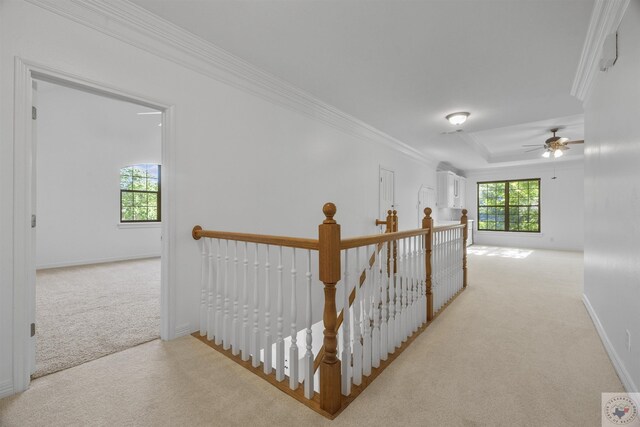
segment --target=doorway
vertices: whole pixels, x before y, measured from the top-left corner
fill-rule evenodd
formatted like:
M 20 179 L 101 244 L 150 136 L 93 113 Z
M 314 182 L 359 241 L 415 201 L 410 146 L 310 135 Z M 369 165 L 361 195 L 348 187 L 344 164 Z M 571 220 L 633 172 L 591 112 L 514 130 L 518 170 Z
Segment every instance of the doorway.
M 44 81 L 34 80 L 34 130 L 32 136 L 35 159 L 33 195 L 37 225 L 34 229 L 36 276 L 35 298 L 36 350 L 32 378 L 38 377 L 64 369 L 158 338 L 160 334 L 161 208 L 161 111 Z
M 380 167 L 379 172 L 379 219 L 384 220 L 387 216 L 388 210 L 392 210 L 396 208 L 395 201 L 395 174 L 393 170 Z
M 175 312 L 175 282 L 171 280 L 175 255 L 171 249 L 175 240 L 175 227 L 171 219 L 175 217 L 174 207 L 169 204 L 173 190 L 173 136 L 172 132 L 174 107 L 123 90 L 38 64 L 26 62 L 19 58 L 15 59 L 15 95 L 14 162 L 16 170 L 14 184 L 14 233 L 13 250 L 14 254 L 13 331 L 13 385 L 16 392 L 27 389 L 35 364 L 35 305 L 36 263 L 35 226 L 37 222 L 35 197 L 36 193 L 36 152 L 34 148 L 36 133 L 33 118 L 36 114 L 32 109 L 34 91 L 32 85 L 35 80 L 51 83 L 112 99 L 123 101 L 160 112 L 161 127 L 162 200 L 161 242 L 160 303 L 160 338 L 166 340 L 176 337 Z M 84 230 L 88 236 L 92 236 L 93 229 Z M 59 242 L 63 247 L 65 242 Z

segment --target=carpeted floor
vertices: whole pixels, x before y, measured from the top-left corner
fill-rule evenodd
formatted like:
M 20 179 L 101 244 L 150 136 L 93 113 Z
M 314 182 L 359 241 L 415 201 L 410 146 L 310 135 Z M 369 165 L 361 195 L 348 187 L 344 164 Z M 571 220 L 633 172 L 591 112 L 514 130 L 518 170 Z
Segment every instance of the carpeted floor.
M 158 338 L 160 325 L 160 258 L 145 259 L 43 270 L 37 271 L 36 292 L 36 322 L 37 326 L 36 371 L 32 376 L 35 378 L 75 366 L 130 347 Z
M 34 381 L 30 389 L 20 395 L 0 400 L 0 425 L 5 426 L 227 426 L 288 426 L 311 425 L 357 426 L 600 426 L 600 393 L 623 390 L 582 302 L 582 253 L 508 250 L 473 246 L 469 256 L 470 287 L 334 421 L 327 420 L 248 371 L 192 337 L 183 337 L 170 342 L 154 341 Z

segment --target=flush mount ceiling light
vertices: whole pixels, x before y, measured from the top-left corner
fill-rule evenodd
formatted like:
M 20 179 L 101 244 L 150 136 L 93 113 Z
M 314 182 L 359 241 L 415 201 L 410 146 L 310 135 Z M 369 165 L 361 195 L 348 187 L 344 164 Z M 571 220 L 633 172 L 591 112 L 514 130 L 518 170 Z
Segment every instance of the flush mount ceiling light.
M 455 112 L 457 113 L 452 113 L 448 115 L 445 117 L 452 125 L 457 126 L 461 125 L 462 124 L 466 121 L 470 114 L 469 112 Z

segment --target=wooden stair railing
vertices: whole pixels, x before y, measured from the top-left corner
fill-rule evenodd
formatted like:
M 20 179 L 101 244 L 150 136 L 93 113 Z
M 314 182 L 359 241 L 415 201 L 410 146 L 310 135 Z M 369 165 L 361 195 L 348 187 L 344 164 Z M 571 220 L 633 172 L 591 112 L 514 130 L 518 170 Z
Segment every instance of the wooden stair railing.
M 334 418 L 370 384 L 431 322 L 467 285 L 466 242 L 466 209 L 458 226 L 434 227 L 430 207 L 424 210 L 425 216 L 420 229 L 399 232 L 397 211 L 389 211 L 385 221 L 375 221 L 387 226 L 384 234 L 342 239 L 340 225 L 335 221 L 336 206 L 329 202 L 322 207 L 325 218 L 318 228 L 318 240 L 205 230 L 198 226 L 192 228 L 193 239 L 201 240 L 202 274 L 200 329 L 194 336 L 328 418 Z M 319 278 L 324 284 L 323 337 L 321 350 L 313 358 L 312 289 L 312 256 L 317 250 Z M 304 283 L 305 298 L 297 299 L 299 257 L 302 252 L 306 271 Z M 284 282 L 291 283 L 289 327 L 291 334 L 285 333 Z M 285 260 L 283 248 L 291 253 L 290 279 L 284 280 Z M 336 287 L 340 282 L 343 311 L 337 314 Z M 316 365 L 320 370 L 319 393 L 314 392 L 314 374 Z M 357 271 L 361 248 L 365 248 L 365 270 Z M 297 310 L 304 307 L 303 329 L 298 331 Z M 353 284 L 350 277 L 355 252 L 357 278 Z M 285 364 L 285 341 L 289 341 L 289 363 Z M 338 356 L 338 332 L 341 327 L 342 351 Z M 298 357 L 299 343 L 303 343 L 303 359 Z M 274 253 L 278 256 L 275 270 L 271 270 Z M 353 342 L 351 338 L 351 316 L 353 316 Z M 276 276 L 275 283 L 271 283 L 271 274 Z M 272 298 L 275 303 L 275 312 L 271 307 Z M 250 259 L 254 262 L 250 271 Z
M 386 225 L 385 233 L 389 233 L 397 230 L 397 210 L 388 210 L 387 218 L 384 220 L 375 219 L 375 226 Z M 313 372 L 317 371 L 324 355 L 324 346 L 322 346 L 317 355 L 314 361 Z M 374 264 L 377 256 L 382 248 L 382 244 L 378 244 L 374 252 L 368 260 L 368 267 L 371 268 Z M 360 274 L 357 286 L 362 287 L 366 279 L 366 275 L 367 267 Z M 340 328 L 344 319 L 344 307 L 338 315 L 336 329 Z M 354 288 L 349 295 L 348 306 L 351 307 L 356 297 L 356 289 Z M 388 253 L 387 260 L 387 264 L 389 267 L 390 260 L 390 256 Z M 395 263 L 395 254 L 394 252 L 394 265 Z

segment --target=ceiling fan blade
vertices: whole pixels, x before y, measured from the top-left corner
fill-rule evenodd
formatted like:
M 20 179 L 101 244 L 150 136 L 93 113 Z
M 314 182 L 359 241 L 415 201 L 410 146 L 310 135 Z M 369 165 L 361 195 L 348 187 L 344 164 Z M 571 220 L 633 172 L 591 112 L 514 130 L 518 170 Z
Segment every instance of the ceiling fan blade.
M 544 145 L 538 144 L 525 144 L 527 145 L 522 145 L 522 147 L 541 147 Z
M 584 140 L 572 140 L 574 141 L 568 141 L 564 143 L 566 144 L 583 144 L 584 142 Z
M 542 149 L 545 147 L 537 147 L 539 148 L 530 149 L 525 151 L 525 153 L 536 151 L 540 149 Z

